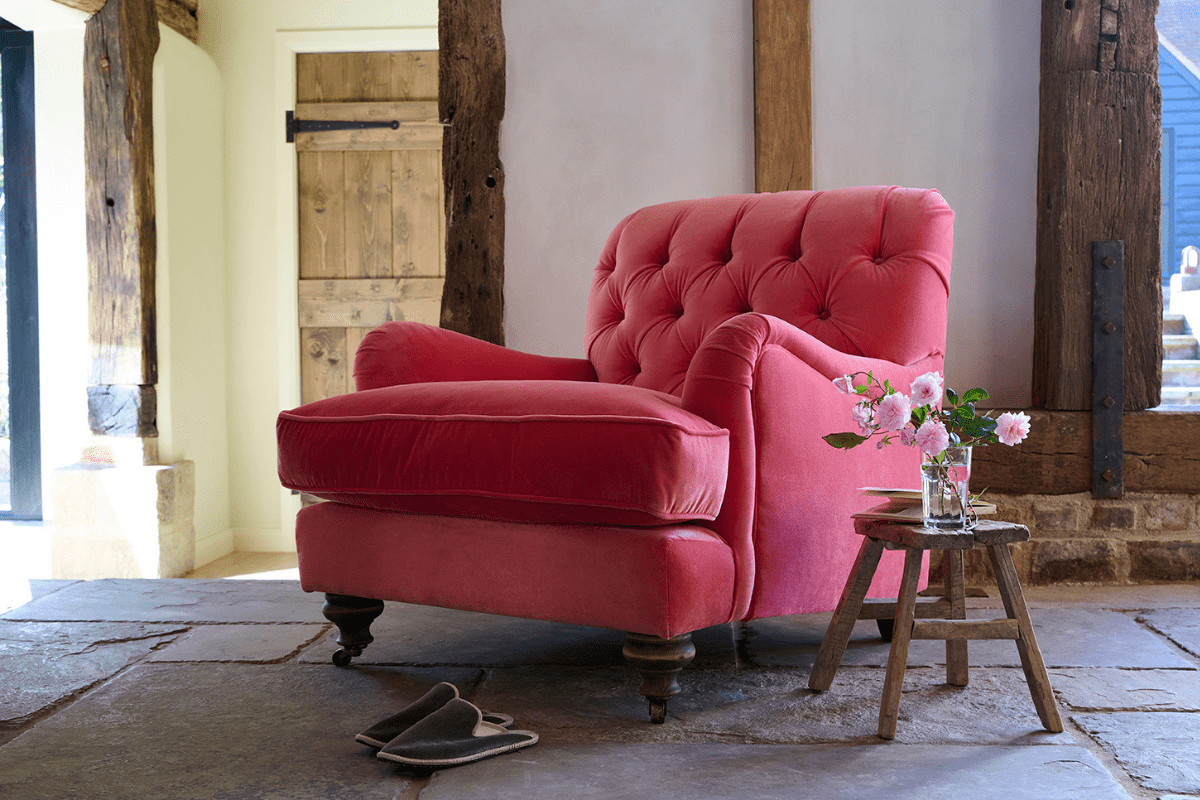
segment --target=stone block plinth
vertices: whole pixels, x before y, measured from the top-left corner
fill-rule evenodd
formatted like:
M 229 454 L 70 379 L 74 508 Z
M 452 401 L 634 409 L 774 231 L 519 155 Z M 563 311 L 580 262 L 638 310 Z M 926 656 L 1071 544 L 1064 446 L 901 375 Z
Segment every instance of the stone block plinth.
M 168 465 L 131 465 L 81 464 L 54 471 L 51 483 L 53 518 L 50 522 L 52 577 L 76 579 L 118 578 L 178 578 L 193 570 L 195 554 L 193 516 L 195 483 L 193 461 L 183 461 Z

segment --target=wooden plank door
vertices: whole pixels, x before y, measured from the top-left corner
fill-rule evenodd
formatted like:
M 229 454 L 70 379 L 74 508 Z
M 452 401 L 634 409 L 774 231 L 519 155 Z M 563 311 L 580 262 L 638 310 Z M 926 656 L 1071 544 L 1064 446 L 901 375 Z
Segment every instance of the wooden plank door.
M 297 54 L 297 120 L 397 121 L 395 127 L 296 133 L 299 197 L 299 303 L 302 401 L 307 402 L 353 391 L 353 355 L 366 332 L 386 321 L 403 319 L 438 324 L 444 273 L 445 222 L 441 163 L 442 129 L 437 117 L 437 52 L 374 52 Z

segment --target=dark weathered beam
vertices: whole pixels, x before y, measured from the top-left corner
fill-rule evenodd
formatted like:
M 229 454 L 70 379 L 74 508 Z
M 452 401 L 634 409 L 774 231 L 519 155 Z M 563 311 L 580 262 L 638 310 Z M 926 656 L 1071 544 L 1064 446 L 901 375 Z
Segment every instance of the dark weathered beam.
M 109 0 L 103 8 L 88 20 L 85 31 L 84 62 L 86 205 L 89 275 L 89 329 L 91 350 L 90 385 L 96 388 L 115 385 L 151 387 L 157 382 L 157 355 L 155 325 L 155 272 L 156 244 L 151 91 L 153 57 L 160 41 L 154 6 L 145 0 Z
M 198 40 L 197 12 L 199 0 L 155 0 L 158 20 L 195 42 Z M 105 6 L 106 0 L 54 0 L 60 4 L 94 15 Z
M 88 386 L 88 407 L 89 427 L 93 433 L 106 435 L 144 438 L 157 436 L 156 419 L 156 391 L 154 386 L 106 386 Z
M 499 0 L 439 0 L 439 117 L 445 126 L 442 152 L 447 222 L 445 282 L 442 301 L 440 326 L 498 344 L 503 344 L 504 226 L 504 175 L 499 156 L 499 131 L 505 103 L 505 48 Z
M 1091 492 L 1092 418 L 1090 412 L 1055 412 L 1031 409 L 1031 435 L 1018 446 L 993 445 L 974 449 L 971 482 L 973 492 L 984 489 L 1005 494 L 1065 494 Z M 1194 443 L 1200 442 L 1200 414 L 1185 412 L 1140 411 L 1125 413 L 1123 423 L 1124 465 L 1124 489 L 1128 492 L 1200 494 L 1200 452 Z
M 769 192 L 812 188 L 811 40 L 809 10 L 809 0 L 753 0 L 755 116 L 755 159 L 756 191 Z
M 1157 43 L 1153 23 L 1157 0 L 1120 0 L 1119 14 L 1116 0 L 1043 0 L 1033 392 L 1034 405 L 1057 410 L 1085 410 L 1091 408 L 1090 251 L 1091 241 L 1125 241 L 1125 409 L 1136 410 L 1158 406 L 1161 390 L 1161 311 L 1159 235 L 1160 217 L 1161 93 L 1157 79 Z

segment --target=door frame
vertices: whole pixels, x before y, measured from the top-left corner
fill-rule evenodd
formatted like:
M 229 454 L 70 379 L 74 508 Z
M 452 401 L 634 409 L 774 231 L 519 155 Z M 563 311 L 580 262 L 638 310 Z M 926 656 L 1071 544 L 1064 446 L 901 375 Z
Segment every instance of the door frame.
M 291 408 L 300 404 L 301 394 L 299 312 L 297 296 L 297 282 L 299 278 L 298 242 L 298 177 L 295 145 L 286 143 L 284 131 L 285 113 L 294 108 L 296 94 L 295 55 L 302 53 L 347 52 L 438 51 L 438 26 L 415 26 L 390 29 L 354 29 L 278 31 L 275 35 L 274 59 L 275 71 L 274 105 L 271 122 L 276 142 L 276 321 L 279 346 L 279 408 Z M 301 506 L 300 497 L 280 487 L 281 526 L 278 541 L 241 543 L 265 550 L 294 550 L 294 519 Z

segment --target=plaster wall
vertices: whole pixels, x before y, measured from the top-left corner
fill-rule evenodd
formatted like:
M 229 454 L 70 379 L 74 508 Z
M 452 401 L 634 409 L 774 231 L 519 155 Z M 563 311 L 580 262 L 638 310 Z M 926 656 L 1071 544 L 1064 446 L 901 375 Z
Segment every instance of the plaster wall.
M 186 460 L 195 464 L 194 516 L 196 563 L 202 564 L 233 551 L 230 515 L 229 458 L 226 364 L 227 347 L 226 278 L 224 243 L 223 128 L 223 88 L 220 74 L 211 58 L 183 36 L 160 23 L 160 44 L 153 67 L 156 212 L 158 241 L 157 268 L 158 401 L 159 459 L 164 465 Z
M 296 327 L 295 199 L 295 152 L 284 140 L 282 102 L 294 99 L 294 50 L 430 49 L 394 47 L 404 29 L 426 29 L 436 49 L 437 0 L 361 0 L 333 3 L 323 0 L 203 0 L 199 21 L 199 44 L 214 60 L 224 80 L 226 284 L 228 323 L 226 340 L 229 477 L 233 539 L 237 550 L 294 550 L 293 523 L 300 503 L 277 483 L 274 426 L 279 410 L 299 404 L 299 343 Z
M 1036 183 L 1041 4 L 1036 0 L 974 0 L 970 3 L 935 0 L 900 4 L 887 0 L 812 0 L 814 168 L 816 188 L 887 183 L 938 188 L 957 213 L 946 369 L 948 385 L 963 390 L 980 385 L 988 390 L 996 406 L 1027 407 L 1031 401 L 1036 223 Z
M 549 4 L 535 0 L 504 0 L 502 8 L 507 60 L 506 107 L 501 133 L 501 157 L 505 170 L 505 344 L 516 349 L 560 356 L 584 356 L 583 322 L 593 270 L 608 234 L 623 217 L 642 206 L 672 200 L 754 191 L 752 4 L 715 0 L 665 0 L 651 4 L 633 0 L 614 0 L 602 4 L 577 0 Z

